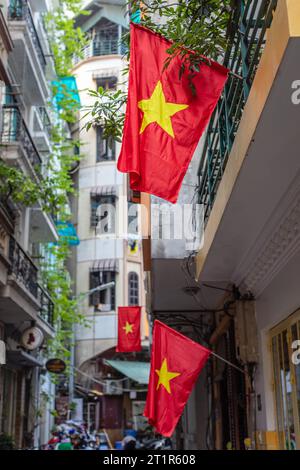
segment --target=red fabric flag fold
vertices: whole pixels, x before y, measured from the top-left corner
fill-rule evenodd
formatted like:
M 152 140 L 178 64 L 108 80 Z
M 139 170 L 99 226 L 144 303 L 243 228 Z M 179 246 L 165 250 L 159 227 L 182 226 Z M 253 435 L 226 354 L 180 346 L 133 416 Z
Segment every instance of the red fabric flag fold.
M 118 307 L 118 341 L 116 349 L 117 352 L 136 352 L 141 350 L 140 322 L 141 314 L 141 307 L 137 306 L 133 307 Z
M 156 320 L 154 325 L 149 384 L 144 416 L 148 418 L 149 423 L 156 428 L 157 432 L 167 437 L 172 435 L 194 385 L 200 372 L 203 368 L 212 351 L 200 345 L 161 322 Z
M 130 24 L 130 64 L 128 97 L 121 153 L 118 160 L 118 170 L 129 174 L 131 190 L 153 194 L 173 203 L 176 203 L 183 179 L 200 138 L 208 122 L 220 96 L 228 75 L 228 69 L 213 61 L 202 62 L 199 71 L 194 75 L 193 82 L 196 93 L 191 90 L 188 67 L 187 66 L 179 79 L 180 73 L 184 61 L 178 56 L 172 59 L 168 67 L 164 69 L 164 64 L 169 55 L 167 51 L 171 43 L 159 35 L 136 24 Z

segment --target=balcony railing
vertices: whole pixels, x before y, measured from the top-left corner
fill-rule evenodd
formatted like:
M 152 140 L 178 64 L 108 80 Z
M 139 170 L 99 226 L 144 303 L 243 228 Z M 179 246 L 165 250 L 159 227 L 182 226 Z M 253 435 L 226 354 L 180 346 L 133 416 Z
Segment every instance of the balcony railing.
M 27 0 L 10 0 L 8 11 L 8 19 L 12 21 L 26 21 L 29 32 L 37 54 L 37 56 L 43 71 L 45 71 L 46 64 L 46 60 L 36 28 L 33 19 Z
M 10 236 L 9 243 L 9 259 L 10 263 L 9 274 L 14 275 L 18 282 L 20 282 L 31 295 L 39 302 L 40 306 L 39 314 L 41 318 L 51 325 L 53 326 L 54 322 L 54 304 L 51 298 L 47 292 L 38 282 L 38 269 L 31 259 L 17 242 L 14 237 Z
M 244 109 L 266 41 L 266 31 L 270 27 L 273 17 L 273 13 L 277 4 L 277 0 L 240 0 L 231 20 L 228 44 L 224 59 L 224 65 L 237 75 L 229 76 L 222 96 L 219 101 L 209 124 L 198 171 L 199 185 L 199 202 L 205 206 L 205 217 L 206 223 L 213 206 L 219 184 L 222 178 Z M 241 75 L 243 79 L 236 77 Z
M 94 39 L 93 44 L 93 55 L 96 56 L 111 55 L 120 53 L 119 52 L 119 43 L 118 39 L 103 40 L 99 39 Z
M 39 106 L 38 108 L 37 106 L 37 110 L 41 120 L 43 127 L 49 138 L 51 137 L 51 121 L 47 111 L 45 107 L 43 107 Z
M 101 39 L 96 37 L 87 43 L 82 52 L 82 57 L 75 57 L 73 62 L 77 63 L 85 59 L 95 56 L 101 56 L 112 55 L 123 54 L 125 50 L 123 45 L 121 45 L 118 38 L 114 39 Z
M 30 134 L 18 108 L 13 106 L 4 106 L 2 110 L 2 125 L 0 137 L 1 144 L 17 143 L 19 142 L 22 146 L 28 160 L 29 160 L 33 167 L 40 169 L 42 163 L 41 158 L 37 149 Z
M 37 299 L 38 297 L 38 285 L 37 281 L 38 275 L 38 269 L 26 253 L 14 238 L 10 236 L 9 247 L 9 259 L 11 264 L 10 267 L 9 274 L 14 274 L 15 278 Z
M 53 326 L 54 322 L 54 304 L 51 298 L 45 289 L 43 289 L 39 284 L 38 286 L 38 298 L 41 306 L 40 313 L 41 318 L 47 322 L 49 324 Z

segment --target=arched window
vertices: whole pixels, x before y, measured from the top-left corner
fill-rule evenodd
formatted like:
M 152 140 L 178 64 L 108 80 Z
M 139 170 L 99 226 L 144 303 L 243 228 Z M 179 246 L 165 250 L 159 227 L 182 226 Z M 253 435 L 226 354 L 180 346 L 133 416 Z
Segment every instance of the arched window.
M 139 282 L 138 275 L 134 272 L 130 272 L 128 276 L 128 294 L 129 292 L 128 298 L 129 302 L 129 306 L 137 306 L 139 303 Z

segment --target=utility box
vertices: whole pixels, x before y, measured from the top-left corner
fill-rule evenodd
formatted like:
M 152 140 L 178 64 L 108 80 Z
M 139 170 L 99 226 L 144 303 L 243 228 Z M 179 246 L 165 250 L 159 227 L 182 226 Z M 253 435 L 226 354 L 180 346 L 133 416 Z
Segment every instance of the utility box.
M 258 340 L 256 319 L 255 312 L 255 302 L 251 300 L 236 301 L 236 314 L 234 319 L 235 327 L 236 356 L 243 364 L 252 363 L 257 363 L 259 358 L 258 349 Z

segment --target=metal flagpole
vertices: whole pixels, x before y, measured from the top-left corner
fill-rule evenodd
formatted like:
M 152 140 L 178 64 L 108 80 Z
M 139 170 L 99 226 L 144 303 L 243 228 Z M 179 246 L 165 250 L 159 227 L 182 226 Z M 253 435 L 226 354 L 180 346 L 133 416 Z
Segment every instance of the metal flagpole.
M 230 366 L 234 368 L 245 375 L 247 375 L 247 372 L 242 369 L 236 365 L 229 361 L 224 358 L 211 350 L 210 349 L 211 354 L 218 358 L 219 359 L 226 363 Z

